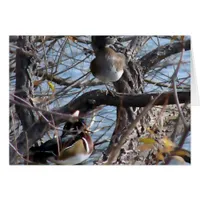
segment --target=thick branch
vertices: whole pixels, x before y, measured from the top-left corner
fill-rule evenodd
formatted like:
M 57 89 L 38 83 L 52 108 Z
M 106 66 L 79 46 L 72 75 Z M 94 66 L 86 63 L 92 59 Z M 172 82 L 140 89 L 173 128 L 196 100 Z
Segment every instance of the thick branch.
M 21 106 L 31 110 L 41 111 L 45 116 L 47 119 L 51 120 L 53 115 L 53 117 L 55 122 L 58 126 L 58 124 L 67 120 L 71 120 L 68 115 L 65 114 L 76 112 L 74 111 L 79 110 L 83 115 L 96 108 L 103 105 L 108 106 L 112 106 L 119 107 L 121 106 L 125 108 L 132 107 L 145 107 L 150 102 L 152 98 L 159 96 L 158 100 L 156 101 L 154 105 L 163 105 L 168 97 L 168 104 L 175 104 L 174 93 L 172 92 L 167 92 L 160 95 L 159 93 L 145 94 L 136 95 L 128 94 L 118 94 L 118 95 L 114 97 L 113 95 L 109 94 L 105 91 L 98 90 L 94 90 L 86 93 L 76 99 L 71 103 L 64 106 L 56 110 L 52 111 L 46 111 L 42 109 L 26 105 L 27 104 L 21 103 L 21 104 L 11 100 L 14 103 Z M 190 100 L 190 92 L 178 92 L 178 96 L 180 103 L 184 103 Z
M 75 100 L 71 103 L 57 110 L 57 112 L 66 113 L 73 112 L 80 109 L 80 113 L 86 113 L 102 105 L 113 106 L 119 107 L 122 106 L 127 108 L 128 107 L 145 107 L 151 101 L 152 97 L 155 97 L 159 95 L 159 93 L 145 94 L 136 95 L 130 94 L 120 94 L 114 97 L 110 94 L 106 94 L 106 92 L 105 91 L 97 90 L 93 90 L 84 94 Z M 163 105 L 167 97 L 168 98 L 168 104 L 175 104 L 174 92 L 167 92 L 162 94 L 161 94 L 157 101 L 156 100 L 155 105 Z M 178 96 L 180 103 L 185 103 L 185 102 L 190 100 L 190 92 L 178 92 Z
M 152 66 L 153 66 L 159 62 L 167 57 L 168 57 L 174 54 L 179 53 L 181 52 L 183 48 L 187 51 L 188 50 L 190 50 L 190 40 L 187 40 L 183 42 L 182 41 L 169 44 L 159 47 L 150 52 L 144 56 L 140 59 L 141 63 L 141 66 L 145 67 L 145 70 L 146 72 L 150 70 Z

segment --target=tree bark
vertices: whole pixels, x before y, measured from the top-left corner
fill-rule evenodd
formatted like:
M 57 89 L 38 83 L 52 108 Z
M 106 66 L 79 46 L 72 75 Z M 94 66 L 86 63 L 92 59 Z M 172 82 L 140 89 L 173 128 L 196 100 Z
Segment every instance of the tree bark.
M 28 36 L 19 36 L 17 40 L 17 46 L 19 47 L 16 51 L 16 79 L 15 100 L 19 102 L 23 103 L 23 101 L 30 102 L 28 103 L 32 104 L 31 97 L 33 96 L 32 92 L 33 92 L 30 70 L 31 57 L 24 53 L 26 51 L 27 53 L 30 49 L 31 50 L 29 38 Z M 25 138 L 24 139 L 22 143 L 13 143 L 13 146 L 15 146 L 16 150 L 20 152 L 21 148 L 26 149 L 27 153 L 29 149 L 28 147 L 29 139 L 31 136 L 30 127 L 32 127 L 36 121 L 37 120 L 35 115 L 33 111 L 29 109 L 27 109 L 16 104 L 15 108 L 19 118 L 23 127 L 23 133 L 21 133 L 21 137 Z M 13 164 L 16 160 L 17 153 L 16 152 L 11 146 L 10 149 L 10 163 Z

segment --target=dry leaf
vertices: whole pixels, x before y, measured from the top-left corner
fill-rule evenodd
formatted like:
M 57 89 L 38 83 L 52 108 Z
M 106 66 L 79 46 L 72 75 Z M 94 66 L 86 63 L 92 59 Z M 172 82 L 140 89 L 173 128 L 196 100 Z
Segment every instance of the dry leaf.
M 178 36 L 173 36 L 171 40 L 170 39 L 170 43 L 174 42 L 174 40 L 178 39 Z
M 31 99 L 35 104 L 44 103 L 42 102 L 47 102 L 48 101 L 48 97 L 34 97 L 36 98 L 31 98 Z
M 158 152 L 156 155 L 157 162 L 158 161 L 164 161 L 164 157 L 162 153 L 163 152 Z
M 167 154 L 172 153 L 170 152 L 174 150 L 174 147 L 170 146 L 166 147 L 164 147 L 160 149 L 160 152 L 165 153 L 169 153 Z
M 138 148 L 140 151 L 152 150 L 151 149 L 155 146 L 152 144 L 141 144 L 143 145 L 139 145 Z
M 68 39 L 74 42 L 77 40 L 76 37 L 72 36 L 67 36 Z
M 39 80 L 37 80 L 33 82 L 34 86 L 35 87 L 39 86 L 43 81 L 43 79 Z

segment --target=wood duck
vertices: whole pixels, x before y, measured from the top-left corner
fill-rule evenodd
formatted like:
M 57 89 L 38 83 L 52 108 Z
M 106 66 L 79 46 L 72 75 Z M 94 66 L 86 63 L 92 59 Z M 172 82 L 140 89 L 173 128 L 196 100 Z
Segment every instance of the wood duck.
M 58 138 L 54 138 L 44 143 L 40 146 L 36 147 L 32 147 L 30 150 L 30 160 L 37 163 L 45 164 L 49 164 L 54 163 L 60 165 L 73 165 L 81 163 L 87 159 L 89 158 L 93 151 L 94 146 L 89 132 L 86 128 L 85 123 L 83 119 L 79 118 L 79 119 L 76 123 L 67 122 L 64 127 L 62 135 Z M 67 138 L 68 134 L 75 136 L 71 138 L 72 139 Z M 60 150 L 58 150 L 58 142 L 59 140 L 59 144 Z
M 92 39 L 92 46 L 94 50 L 96 58 L 92 61 L 90 65 L 90 69 L 93 75 L 100 80 L 105 83 L 111 82 L 115 82 L 119 80 L 123 74 L 125 66 L 126 66 L 126 60 L 124 55 L 120 53 L 115 52 L 114 50 L 107 46 L 108 40 L 109 39 L 105 36 L 93 36 Z

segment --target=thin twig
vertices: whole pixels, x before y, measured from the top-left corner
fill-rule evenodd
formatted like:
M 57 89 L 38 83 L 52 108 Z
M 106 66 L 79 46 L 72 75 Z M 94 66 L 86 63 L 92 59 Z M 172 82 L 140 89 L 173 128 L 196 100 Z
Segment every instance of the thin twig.
M 22 154 L 20 154 L 17 150 L 12 144 L 13 143 L 9 143 L 9 144 L 20 157 L 21 158 L 27 162 L 30 163 L 34 163 L 29 160 L 24 158 Z
M 183 115 L 182 108 L 181 110 L 180 105 L 177 92 L 176 81 L 177 76 L 181 63 L 183 55 L 184 49 L 183 45 L 182 48 L 182 49 L 179 62 L 175 71 L 173 75 L 172 76 L 172 84 L 174 91 L 175 102 L 176 102 L 179 113 L 185 127 L 186 130 L 188 127 L 188 126 L 185 119 Z
M 100 145 L 107 142 L 111 142 L 110 141 L 109 139 L 105 139 L 99 142 L 94 143 L 94 146 Z
M 70 120 L 74 121 L 72 120 L 77 120 L 77 117 L 70 114 L 65 114 L 52 111 L 48 111 L 40 108 L 35 107 L 29 104 L 29 103 L 15 95 L 9 94 L 12 96 L 16 98 L 18 98 L 26 104 L 20 103 L 17 101 L 13 99 L 10 99 L 11 102 L 18 105 L 25 107 L 29 109 L 35 110 L 36 111 L 40 111 L 47 114 L 51 114 L 56 115 L 62 117 L 62 118 L 70 121 Z M 41 113 L 40 114 L 41 116 Z

